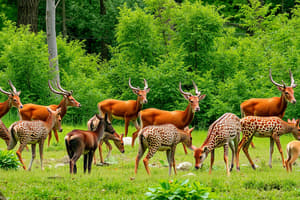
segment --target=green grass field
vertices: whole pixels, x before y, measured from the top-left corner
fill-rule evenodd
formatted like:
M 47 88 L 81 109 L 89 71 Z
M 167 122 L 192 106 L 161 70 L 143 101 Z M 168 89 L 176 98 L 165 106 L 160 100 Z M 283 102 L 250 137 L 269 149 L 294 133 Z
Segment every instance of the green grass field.
M 188 171 L 178 171 L 177 175 L 168 176 L 168 167 L 162 166 L 161 162 L 167 163 L 165 152 L 159 152 L 150 160 L 150 164 L 155 164 L 156 167 L 150 167 L 152 177 L 148 176 L 141 161 L 139 166 L 139 170 L 137 176 L 134 175 L 134 170 L 135 158 L 137 154 L 138 144 L 133 149 L 130 145 L 125 147 L 125 153 L 122 154 L 114 147 L 112 154 L 113 158 L 117 163 L 109 166 L 97 166 L 93 165 L 91 174 L 83 174 L 83 162 L 81 157 L 78 162 L 78 175 L 70 175 L 63 138 L 70 131 L 75 127 L 63 125 L 64 131 L 60 135 L 60 141 L 57 145 L 53 138 L 50 147 L 45 146 L 44 151 L 44 162 L 45 170 L 41 171 L 38 153 L 31 172 L 22 169 L 5 171 L 0 169 L 0 190 L 7 198 L 11 199 L 145 199 L 145 192 L 147 192 L 149 187 L 154 187 L 158 186 L 160 181 L 171 180 L 177 180 L 181 181 L 188 179 L 192 182 L 198 180 L 205 186 L 211 187 L 219 199 L 300 199 L 300 167 L 296 165 L 292 174 L 287 174 L 285 169 L 282 166 L 280 156 L 276 147 L 273 156 L 273 169 L 268 168 L 269 150 L 269 138 L 254 138 L 256 149 L 250 149 L 250 154 L 258 168 L 254 171 L 250 166 L 243 152 L 240 157 L 241 172 L 234 170 L 229 178 L 226 174 L 223 158 L 223 148 L 217 149 L 215 153 L 215 164 L 211 175 L 208 174 L 210 155 L 205 161 L 202 169 L 196 171 L 193 167 Z M 175 159 L 177 164 L 181 162 L 188 161 L 194 164 L 193 152 L 189 151 L 185 156 L 181 143 L 177 148 Z M 193 134 L 193 144 L 198 147 L 202 144 L 206 136 L 207 131 L 195 131 Z M 281 142 L 286 158 L 286 144 L 294 139 L 291 135 L 281 136 Z M 22 155 L 28 167 L 32 152 L 25 150 Z M 115 127 L 118 133 L 124 132 L 124 126 Z M 2 139 L 0 142 L 0 149 L 4 150 L 6 146 Z M 134 131 L 133 127 L 130 127 L 129 134 Z M 85 130 L 85 126 L 76 127 Z M 104 155 L 107 152 L 104 147 Z M 96 154 L 99 160 L 98 150 Z M 17 146 L 14 151 L 19 147 Z

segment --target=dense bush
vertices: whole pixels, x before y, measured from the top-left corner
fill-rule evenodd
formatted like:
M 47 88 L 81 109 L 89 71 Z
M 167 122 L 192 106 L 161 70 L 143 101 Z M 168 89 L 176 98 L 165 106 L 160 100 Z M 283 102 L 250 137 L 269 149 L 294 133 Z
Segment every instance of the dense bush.
M 21 164 L 18 159 L 14 152 L 12 151 L 1 151 L 0 149 L 0 168 L 8 170 L 9 169 L 17 169 Z

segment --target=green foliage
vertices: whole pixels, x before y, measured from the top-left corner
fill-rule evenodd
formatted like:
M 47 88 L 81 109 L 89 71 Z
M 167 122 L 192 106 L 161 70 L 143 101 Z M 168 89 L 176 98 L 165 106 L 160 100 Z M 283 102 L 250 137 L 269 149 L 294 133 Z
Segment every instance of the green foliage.
M 211 193 L 211 189 L 207 187 L 204 187 L 201 183 L 197 181 L 190 184 L 188 179 L 186 179 L 180 183 L 180 182 L 176 180 L 174 181 L 168 181 L 170 182 L 164 181 L 160 182 L 160 186 L 155 188 L 148 188 L 148 190 L 151 191 L 144 194 L 147 196 L 147 199 L 158 200 L 163 200 L 167 199 L 172 200 L 176 200 L 183 199 L 187 200 L 206 199 L 213 199 L 213 193 Z
M 14 152 L 15 151 L 1 151 L 0 149 L 0 168 L 3 169 L 7 170 L 10 169 L 17 169 L 21 164 L 18 159 Z

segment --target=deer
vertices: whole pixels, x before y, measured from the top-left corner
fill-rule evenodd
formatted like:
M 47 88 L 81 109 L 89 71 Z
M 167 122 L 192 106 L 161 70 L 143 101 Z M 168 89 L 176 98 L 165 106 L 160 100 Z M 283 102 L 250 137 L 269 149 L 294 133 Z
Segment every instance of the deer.
M 241 126 L 243 134 L 243 137 L 238 146 L 237 155 L 238 171 L 239 169 L 239 153 L 242 148 L 244 152 L 251 165 L 254 170 L 256 169 L 255 165 L 250 156 L 248 151 L 249 145 L 253 137 L 269 137 L 270 141 L 275 140 L 278 149 L 281 156 L 283 167 L 285 167 L 285 163 L 282 149 L 280 141 L 280 136 L 291 132 L 296 140 L 300 140 L 299 118 L 295 123 L 289 123 L 284 121 L 278 117 L 264 117 L 252 116 L 248 116 L 241 119 Z M 272 160 L 273 148 L 274 142 L 270 142 L 270 150 L 269 167 L 272 168 Z
M 112 99 L 107 99 L 98 103 L 98 108 L 99 112 L 102 117 L 106 114 L 108 114 L 108 117 L 111 122 L 112 118 L 113 117 L 119 119 L 124 119 L 125 121 L 125 137 L 127 137 L 128 131 L 129 121 L 133 121 L 135 126 L 138 131 L 139 127 L 137 120 L 138 114 L 141 110 L 144 103 L 145 105 L 148 101 L 147 98 L 147 94 L 150 90 L 147 83 L 146 79 L 144 79 L 144 89 L 142 90 L 138 87 L 133 87 L 131 84 L 131 78 L 129 78 L 129 87 L 132 89 L 133 93 L 137 95 L 137 100 L 132 100 L 124 101 Z
M 179 90 L 185 99 L 189 102 L 185 110 L 183 111 L 178 110 L 174 111 L 168 111 L 152 108 L 146 109 L 141 111 L 139 115 L 140 117 L 141 128 L 148 127 L 146 126 L 153 125 L 172 124 L 176 126 L 177 128 L 182 129 L 183 129 L 189 125 L 192 121 L 196 112 L 200 111 L 199 102 L 199 101 L 203 100 L 206 96 L 204 93 L 202 96 L 200 90 L 199 92 L 197 86 L 194 81 L 193 82 L 192 80 L 196 95 L 192 95 L 191 93 L 182 91 L 181 82 L 179 84 Z M 132 147 L 134 144 L 134 142 L 137 136 L 138 131 L 133 134 L 132 141 Z M 186 155 L 187 153 L 185 146 L 184 148 Z
M 108 120 L 108 116 L 106 113 L 104 118 L 97 114 L 96 117 L 100 120 L 95 131 L 78 130 L 78 129 L 73 130 L 66 135 L 64 139 L 65 139 L 65 143 L 68 155 L 70 159 L 69 165 L 70 167 L 70 174 L 76 174 L 77 172 L 77 167 L 76 163 L 82 154 L 84 155 L 84 172 L 85 174 L 88 167 L 88 173 L 92 172 L 91 171 L 92 160 L 94 155 L 95 150 L 96 150 L 99 145 L 100 140 L 103 138 L 104 132 L 109 132 L 107 133 L 113 134 L 115 131 L 112 126 L 110 122 Z
M 227 175 L 229 176 L 234 166 L 234 160 L 237 161 L 236 157 L 237 149 L 239 141 L 241 129 L 240 120 L 235 114 L 230 113 L 226 113 L 223 115 L 213 123 L 211 124 L 209 128 L 207 137 L 201 147 L 194 150 L 195 166 L 196 170 L 197 169 L 201 168 L 204 161 L 208 156 L 209 153 L 211 153 L 211 159 L 210 163 L 209 174 L 211 174 L 214 161 L 214 152 L 216 148 L 223 147 L 224 149 L 224 160 L 226 168 Z M 230 169 L 228 167 L 228 145 L 232 152 L 232 159 Z
M 2 121 L 1 119 L 0 122 L 0 138 L 4 140 L 7 146 L 9 145 L 10 135 L 8 134 L 8 130 L 7 128 Z
M 12 83 L 10 79 L 9 81 L 9 85 L 11 86 L 12 90 L 13 91 L 8 92 L 4 90 L 0 87 L 0 92 L 7 95 L 8 97 L 8 99 L 4 102 L 0 103 L 0 118 L 1 118 L 9 111 L 11 107 L 15 107 L 19 110 L 23 108 L 23 104 L 22 104 L 19 96 L 21 92 L 22 91 L 17 91 L 14 85 Z
M 177 144 L 182 142 L 188 147 L 192 150 L 192 138 L 191 134 L 194 128 L 189 129 L 185 131 L 177 128 L 174 124 L 166 124 L 164 125 L 151 125 L 144 128 L 140 130 L 139 135 L 139 149 L 135 164 L 135 174 L 137 174 L 137 171 L 140 159 L 141 159 L 148 147 L 148 152 L 146 156 L 143 160 L 145 168 L 148 174 L 151 175 L 148 165 L 150 157 L 151 159 L 157 151 L 166 151 L 169 168 L 169 176 L 171 176 L 172 166 L 176 176 L 175 159 L 175 152 Z
M 123 134 L 120 135 L 115 132 L 112 134 L 108 132 L 104 132 L 103 138 L 101 139 L 100 140 L 98 148 L 99 148 L 100 162 L 103 166 L 104 165 L 109 163 L 104 162 L 102 151 L 102 145 L 104 141 L 109 150 L 107 155 L 105 159 L 109 159 L 112 150 L 112 146 L 109 142 L 109 140 L 112 140 L 121 153 L 124 153 L 125 151 L 124 149 Z M 88 122 L 87 124 L 89 132 L 90 131 L 95 131 L 100 121 L 95 114 Z M 94 164 L 96 164 L 96 158 L 94 154 Z
M 13 149 L 16 145 L 19 140 L 20 145 L 16 153 L 25 171 L 27 169 L 25 163 L 24 163 L 21 155 L 23 150 L 27 144 L 31 144 L 32 154 L 31 160 L 29 166 L 28 171 L 30 171 L 34 160 L 36 155 L 36 144 L 39 144 L 40 159 L 41 165 L 41 169 L 44 170 L 43 163 L 43 148 L 44 142 L 47 137 L 49 132 L 55 127 L 57 129 L 62 133 L 61 122 L 61 117 L 60 115 L 61 111 L 61 107 L 54 111 L 49 107 L 47 107 L 48 116 L 46 121 L 38 120 L 30 121 L 24 120 L 18 121 L 14 123 L 10 126 L 8 130 L 11 138 L 7 149 L 9 150 Z
M 286 148 L 288 157 L 285 161 L 285 163 L 286 169 L 288 173 L 291 172 L 292 172 L 292 166 L 293 164 L 300 155 L 300 141 L 299 141 L 295 140 L 297 141 L 292 141 L 288 143 Z
M 72 96 L 73 92 L 72 90 L 68 91 L 62 88 L 59 82 L 57 80 L 56 83 L 57 87 L 60 91 L 55 90 L 51 85 L 50 80 L 48 80 L 48 85 L 51 91 L 56 94 L 61 95 L 64 97 L 58 105 L 49 105 L 49 107 L 53 110 L 57 110 L 55 109 L 61 108 L 61 118 L 63 119 L 67 111 L 68 106 L 77 107 L 81 107 L 81 104 Z M 48 114 L 47 110 L 47 106 L 32 104 L 25 104 L 23 108 L 19 110 L 19 112 L 21 120 L 39 120 L 46 121 Z M 59 142 L 59 139 L 56 128 L 54 127 L 53 131 L 57 142 Z M 50 130 L 48 140 L 48 147 L 50 144 L 50 142 L 52 135 Z
M 270 68 L 269 73 L 269 77 L 272 83 L 276 86 L 277 86 L 278 90 L 282 92 L 280 97 L 265 98 L 254 98 L 244 101 L 240 106 L 241 112 L 241 116 L 242 118 L 246 116 L 277 116 L 282 119 L 284 117 L 288 102 L 295 104 L 296 100 L 294 96 L 294 92 L 293 87 L 294 89 L 297 85 L 295 83 L 291 70 L 289 70 L 289 73 L 291 81 L 291 86 L 287 86 L 282 80 L 282 84 L 277 83 L 273 80 L 272 75 L 272 71 Z M 274 144 L 274 142 L 272 138 L 270 142 Z M 253 143 L 251 143 L 252 147 L 254 147 Z

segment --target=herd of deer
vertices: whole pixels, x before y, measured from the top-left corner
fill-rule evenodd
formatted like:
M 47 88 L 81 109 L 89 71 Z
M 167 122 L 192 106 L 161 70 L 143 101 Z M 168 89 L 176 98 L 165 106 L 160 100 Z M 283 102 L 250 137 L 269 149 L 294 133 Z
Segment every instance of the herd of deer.
M 133 132 L 132 147 L 137 136 L 139 141 L 139 149 L 135 164 L 135 174 L 137 171 L 139 162 L 148 147 L 148 154 L 143 160 L 147 172 L 150 176 L 148 164 L 150 158 L 158 151 L 166 151 L 169 165 L 169 176 L 173 168 L 176 175 L 175 161 L 174 156 L 177 143 L 181 143 L 194 151 L 195 165 L 196 170 L 201 167 L 206 157 L 211 153 L 210 174 L 214 161 L 214 150 L 219 147 L 224 147 L 224 159 L 228 176 L 233 168 L 235 161 L 237 170 L 239 170 L 239 153 L 242 148 L 253 169 L 255 169 L 255 165 L 247 151 L 253 137 L 270 137 L 270 153 L 269 166 L 272 167 L 272 154 L 275 141 L 281 155 L 283 165 L 289 173 L 292 169 L 292 165 L 300 154 L 300 141 L 292 141 L 287 146 L 288 157 L 285 162 L 279 138 L 282 134 L 292 133 L 296 140 L 300 140 L 299 120 L 282 121 L 288 102 L 295 104 L 294 90 L 296 86 L 291 70 L 290 72 L 291 85 L 287 86 L 283 81 L 280 85 L 273 80 L 270 68 L 269 75 L 270 80 L 281 92 L 281 97 L 275 97 L 263 99 L 259 98 L 247 100 L 241 104 L 241 111 L 242 119 L 231 113 L 226 113 L 210 125 L 207 137 L 201 147 L 197 148 L 193 146 L 191 133 L 193 129 L 187 128 L 193 119 L 195 112 L 200 111 L 199 102 L 204 99 L 206 95 L 202 95 L 193 80 L 193 84 L 196 96 L 183 91 L 180 82 L 179 87 L 180 92 L 189 103 L 184 111 L 167 111 L 151 108 L 142 110 L 143 104 L 147 103 L 147 94 L 150 90 L 144 78 L 144 89 L 132 86 L 129 77 L 129 86 L 137 96 L 137 100 L 124 101 L 108 99 L 98 103 L 99 112 L 88 121 L 88 131 L 74 129 L 65 136 L 65 143 L 67 152 L 70 159 L 70 173 L 77 173 L 76 161 L 84 154 L 84 173 L 87 169 L 90 174 L 95 149 L 99 148 L 100 160 L 104 163 L 101 147 L 104 141 L 109 148 L 108 156 L 109 158 L 112 147 L 108 140 L 112 140 L 120 151 L 124 153 L 123 135 L 117 134 L 111 124 L 112 118 L 125 119 L 125 138 L 128 133 L 129 122 L 133 121 L 137 131 Z M 57 130 L 62 131 L 61 122 L 67 111 L 68 106 L 81 107 L 72 95 L 74 91 L 68 91 L 62 88 L 58 81 L 55 86 L 60 90 L 55 90 L 48 80 L 49 88 L 53 93 L 64 96 L 59 105 L 44 106 L 33 104 L 22 105 L 17 91 L 13 84 L 9 81 L 12 90 L 8 92 L 0 88 L 0 91 L 8 96 L 7 100 L 0 104 L 0 118 L 6 114 L 12 106 L 18 109 L 21 120 L 12 124 L 8 130 L 0 119 L 0 138 L 4 139 L 9 150 L 14 148 L 19 140 L 20 146 L 16 153 L 25 170 L 26 167 L 20 155 L 28 143 L 32 145 L 32 156 L 28 170 L 30 170 L 35 156 L 35 147 L 38 142 L 42 169 L 43 169 L 43 144 L 48 135 L 48 147 L 51 137 L 52 129 L 58 143 Z M 232 160 L 230 168 L 228 166 L 228 145 L 232 152 Z M 240 135 L 242 130 L 243 136 L 240 142 Z

